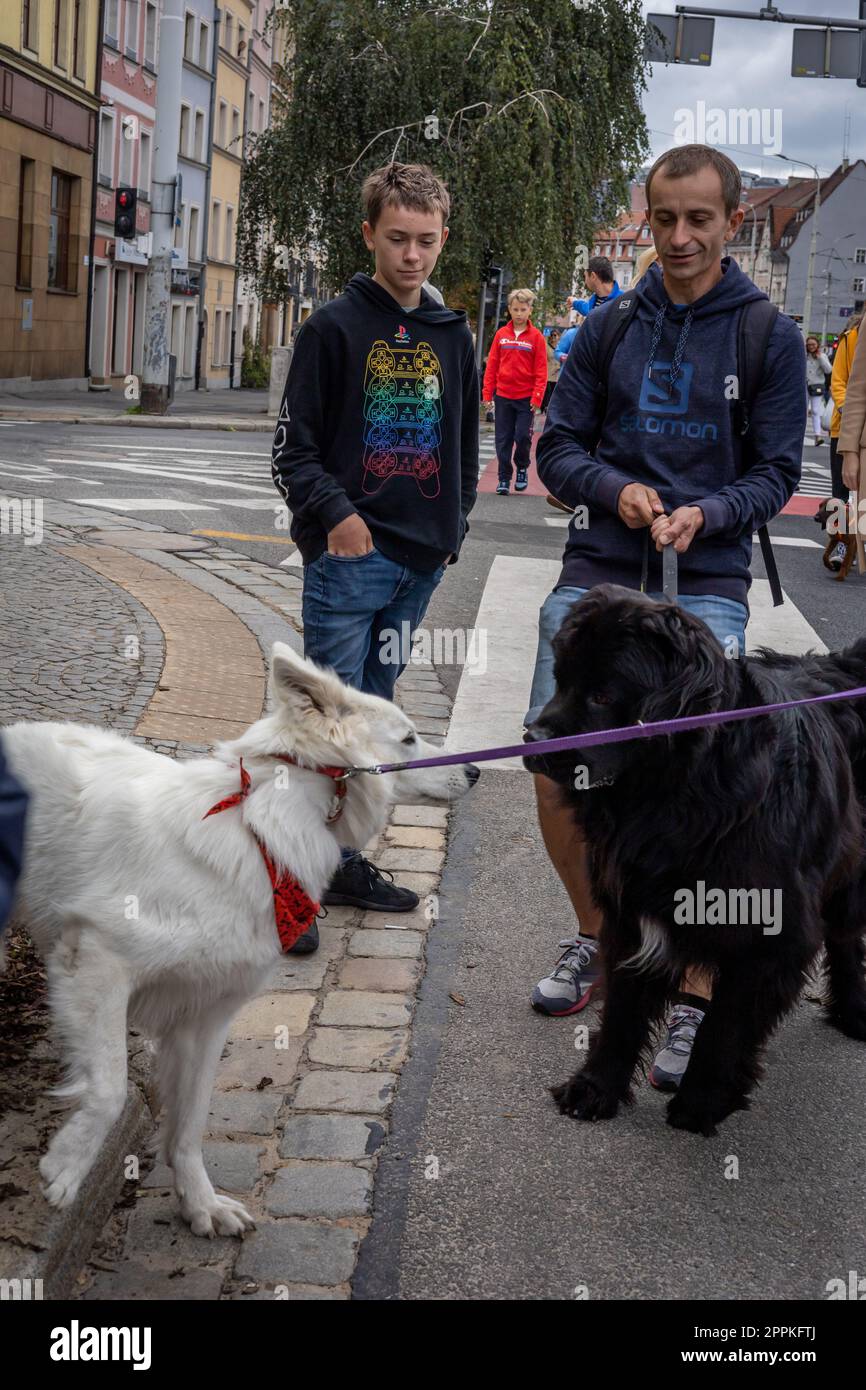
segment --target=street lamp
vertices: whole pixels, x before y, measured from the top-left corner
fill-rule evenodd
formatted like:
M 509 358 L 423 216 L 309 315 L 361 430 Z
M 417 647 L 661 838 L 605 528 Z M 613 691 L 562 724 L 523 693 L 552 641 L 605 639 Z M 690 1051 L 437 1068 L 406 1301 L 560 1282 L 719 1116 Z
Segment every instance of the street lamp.
M 820 206 L 820 176 L 816 167 L 808 162 L 779 153 L 776 157 L 780 158 L 788 162 L 804 164 L 814 171 L 816 182 L 812 232 L 810 242 L 806 287 L 803 312 L 802 332 L 805 340 L 809 335 L 810 329 L 809 325 L 812 306 L 814 262 L 816 248 L 818 221 Z

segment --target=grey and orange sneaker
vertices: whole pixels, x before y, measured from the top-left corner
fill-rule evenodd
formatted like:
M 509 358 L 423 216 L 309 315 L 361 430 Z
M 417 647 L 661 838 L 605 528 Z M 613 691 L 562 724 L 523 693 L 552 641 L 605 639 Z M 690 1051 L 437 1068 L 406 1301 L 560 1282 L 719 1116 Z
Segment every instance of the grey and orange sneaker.
M 536 985 L 531 994 L 531 1005 L 536 1011 L 555 1017 L 567 1016 L 580 1011 L 589 1004 L 593 992 L 599 984 L 602 970 L 598 955 L 598 944 L 594 939 L 580 934 L 576 937 L 560 941 L 559 946 L 566 948 L 561 954 L 553 971 Z
M 667 1036 L 664 1044 L 657 1054 L 649 1074 L 649 1080 L 654 1087 L 663 1091 L 677 1091 L 688 1066 L 697 1030 L 705 1016 L 705 1011 L 686 1004 L 676 1004 L 667 1021 Z

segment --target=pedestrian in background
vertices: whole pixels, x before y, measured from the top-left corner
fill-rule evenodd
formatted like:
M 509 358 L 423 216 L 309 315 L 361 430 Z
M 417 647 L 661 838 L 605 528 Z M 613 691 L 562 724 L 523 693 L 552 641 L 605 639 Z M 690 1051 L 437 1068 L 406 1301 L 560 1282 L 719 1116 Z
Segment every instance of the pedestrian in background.
M 825 383 L 825 374 L 831 373 L 832 367 L 826 355 L 820 348 L 819 340 L 813 336 L 808 336 L 806 343 L 807 416 L 810 414 L 815 446 L 825 443 L 822 424 L 823 398 Z
M 858 339 L 861 316 L 857 316 L 839 341 L 835 352 L 831 377 L 831 393 L 834 405 L 830 426 L 830 451 L 831 497 L 847 503 L 849 499 L 849 491 L 842 480 L 842 460 L 838 451 L 838 440 L 841 428 L 841 413 L 845 404 L 847 387 Z M 828 566 L 836 572 L 840 569 L 845 557 L 845 545 L 841 540 L 829 557 Z M 827 524 L 827 503 L 823 502 L 815 516 L 826 530 Z
M 547 339 L 547 383 L 540 411 L 545 414 L 558 377 L 561 365 L 555 351 L 560 335 L 558 330 L 552 329 Z
M 10 917 L 16 884 L 20 874 L 24 850 L 24 837 L 28 796 L 24 788 L 8 768 L 4 756 L 2 742 L 0 740 L 0 937 Z M 3 958 L 0 945 L 0 964 Z
M 542 404 L 547 382 L 547 351 L 544 335 L 530 322 L 535 296 L 531 289 L 513 289 L 508 297 L 509 322 L 495 332 L 485 373 L 483 395 L 485 406 L 495 403 L 495 440 L 498 465 L 497 495 L 509 495 L 512 475 L 512 453 L 516 470 L 515 491 L 521 492 L 527 489 L 531 439 L 535 414 Z
M 850 491 L 853 510 L 853 529 L 856 540 L 856 560 L 861 578 L 866 572 L 866 555 L 861 524 L 866 528 L 866 521 L 859 516 L 859 502 L 866 499 L 866 346 L 866 333 L 860 332 L 857 349 L 853 351 L 838 439 L 838 451 L 842 458 L 842 482 Z

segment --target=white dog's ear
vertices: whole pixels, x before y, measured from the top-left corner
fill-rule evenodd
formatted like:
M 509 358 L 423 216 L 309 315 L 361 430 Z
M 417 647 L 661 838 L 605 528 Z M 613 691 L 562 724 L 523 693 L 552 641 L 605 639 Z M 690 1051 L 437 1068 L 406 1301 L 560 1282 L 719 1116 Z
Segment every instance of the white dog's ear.
M 316 711 L 331 719 L 336 719 L 345 713 L 345 702 L 342 683 L 336 676 L 302 657 L 286 644 L 277 642 L 273 644 L 271 659 L 271 683 L 272 693 L 279 702 L 292 706 L 312 704 Z

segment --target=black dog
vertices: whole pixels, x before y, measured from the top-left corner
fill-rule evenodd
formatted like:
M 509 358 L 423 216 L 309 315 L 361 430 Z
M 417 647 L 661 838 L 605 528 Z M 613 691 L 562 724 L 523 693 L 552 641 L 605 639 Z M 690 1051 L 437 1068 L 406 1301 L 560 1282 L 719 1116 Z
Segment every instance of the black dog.
M 795 1001 L 822 943 L 826 951 L 828 1021 L 849 1036 L 866 1041 L 866 986 L 863 933 L 866 922 L 866 698 L 759 716 L 709 729 L 523 760 L 560 784 L 588 845 L 592 891 L 603 915 L 602 949 L 606 974 L 606 1003 L 600 1032 L 592 1041 L 585 1068 L 552 1092 L 562 1112 L 583 1120 L 613 1117 L 621 1101 L 629 1101 L 632 1075 L 686 967 L 703 966 L 714 977 L 713 995 L 680 1088 L 667 1107 L 669 1124 L 709 1136 L 730 1112 L 748 1106 L 747 1096 L 760 1076 L 759 1050 Z M 757 706 L 866 685 L 866 639 L 833 656 L 790 657 L 769 652 L 729 660 L 705 624 L 672 602 L 658 602 L 616 586 L 603 584 L 577 603 L 554 641 L 557 692 L 526 736 L 531 741 L 724 709 Z M 780 920 L 771 922 L 754 908 L 772 901 L 781 904 Z M 700 908 L 717 889 L 713 914 Z M 699 908 L 689 922 L 688 899 Z

